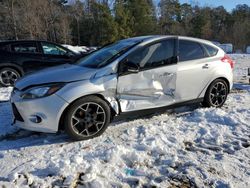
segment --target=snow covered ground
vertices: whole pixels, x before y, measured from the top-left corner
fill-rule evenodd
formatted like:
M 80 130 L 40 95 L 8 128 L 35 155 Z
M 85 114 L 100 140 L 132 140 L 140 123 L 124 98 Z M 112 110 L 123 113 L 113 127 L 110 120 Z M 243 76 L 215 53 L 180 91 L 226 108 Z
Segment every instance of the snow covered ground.
M 96 187 L 148 187 L 152 186 L 161 187 L 232 187 L 245 188 L 250 187 L 250 85 L 243 83 L 237 83 L 223 108 L 219 109 L 211 108 L 203 108 L 196 106 L 184 107 L 145 117 L 113 122 L 102 136 L 91 140 L 79 142 L 71 142 L 64 133 L 52 134 L 36 133 L 18 129 L 11 126 L 11 115 L 9 102 L 0 102 L 0 186 L 13 187 Z M 236 68 L 244 70 L 246 66 L 250 66 L 250 57 L 241 55 L 235 55 L 236 62 L 242 61 L 242 65 L 236 64 Z M 0 96 L 2 100 L 8 99 L 9 89 L 1 89 Z
M 0 88 L 0 101 L 8 101 L 9 100 L 12 89 L 13 88 L 9 87 L 7 88 Z

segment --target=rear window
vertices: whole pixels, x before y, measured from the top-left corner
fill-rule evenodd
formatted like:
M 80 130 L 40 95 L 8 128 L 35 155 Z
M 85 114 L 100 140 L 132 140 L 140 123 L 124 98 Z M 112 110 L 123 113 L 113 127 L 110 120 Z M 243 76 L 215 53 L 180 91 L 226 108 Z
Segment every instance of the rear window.
M 11 50 L 12 52 L 23 53 L 38 53 L 38 49 L 36 43 L 32 42 L 26 42 L 28 43 L 12 44 L 11 46 Z
M 211 57 L 217 55 L 218 51 L 219 50 L 209 45 L 204 45 L 204 47 L 207 51 L 209 57 Z
M 199 43 L 191 41 L 185 40 L 180 40 L 179 43 L 179 61 L 186 61 L 200 59 L 205 57 L 205 54 L 203 50 L 201 45 Z

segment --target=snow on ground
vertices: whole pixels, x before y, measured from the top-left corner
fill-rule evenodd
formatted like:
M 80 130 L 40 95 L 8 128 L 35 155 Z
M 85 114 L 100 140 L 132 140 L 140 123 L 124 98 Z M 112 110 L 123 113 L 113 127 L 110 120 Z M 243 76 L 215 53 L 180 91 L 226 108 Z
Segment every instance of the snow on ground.
M 188 107 L 184 107 L 147 117 L 113 123 L 102 136 L 88 141 L 76 142 L 70 142 L 65 134 L 47 134 L 16 130 L 17 134 L 10 134 L 1 137 L 0 148 L 0 185 L 12 186 L 16 185 L 20 187 L 28 186 L 39 187 L 53 186 L 64 187 L 79 185 L 94 187 L 112 187 L 154 185 L 160 187 L 166 187 L 176 185 L 190 187 L 237 187 L 241 188 L 250 187 L 250 94 L 250 85 L 235 85 L 241 88 L 233 91 L 223 109 Z M 1 120 L 9 122 L 2 126 L 3 129 L 10 127 L 11 114 L 7 113 L 0 116 Z M 0 106 L 0 110 L 9 111 L 8 103 L 4 103 Z
M 3 102 L 5 103 L 0 103 L 0 140 L 1 138 L 1 137 L 6 135 L 7 134 L 15 133 L 18 128 L 10 126 L 12 122 L 12 117 L 11 106 L 9 102 Z
M 210 108 L 202 108 L 198 106 L 182 107 L 159 114 L 113 122 L 102 136 L 91 140 L 72 143 L 64 133 L 52 134 L 36 133 L 18 129 L 11 126 L 11 115 L 9 102 L 0 102 L 0 186 L 13 187 L 97 187 L 148 187 L 152 186 L 161 187 L 232 187 L 245 188 L 250 187 L 250 85 L 239 83 L 234 85 L 234 89 L 230 95 L 224 107 L 220 109 Z
M 0 87 L 0 101 L 8 101 L 9 100 L 12 89 L 11 87 L 3 88 Z
M 86 47 L 74 46 L 65 44 L 61 45 L 63 46 L 74 52 L 78 54 L 83 53 L 85 53 L 90 49 Z

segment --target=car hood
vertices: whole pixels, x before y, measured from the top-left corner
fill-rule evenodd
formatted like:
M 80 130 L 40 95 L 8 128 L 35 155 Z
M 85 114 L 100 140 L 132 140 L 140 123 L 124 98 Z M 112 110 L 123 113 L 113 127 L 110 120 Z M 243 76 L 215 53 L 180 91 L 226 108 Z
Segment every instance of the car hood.
M 59 66 L 58 66 L 42 70 L 25 76 L 16 82 L 15 87 L 20 90 L 22 90 L 28 87 L 32 86 L 45 84 L 50 83 L 69 82 L 82 80 L 89 79 L 96 73 L 96 69 L 93 69 L 80 66 L 71 64 L 67 64 Z

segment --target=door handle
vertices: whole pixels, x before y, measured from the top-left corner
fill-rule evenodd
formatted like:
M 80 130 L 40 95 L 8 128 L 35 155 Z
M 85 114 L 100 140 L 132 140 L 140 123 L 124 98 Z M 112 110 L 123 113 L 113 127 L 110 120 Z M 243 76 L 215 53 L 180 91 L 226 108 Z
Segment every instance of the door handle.
M 201 67 L 204 69 L 209 69 L 209 65 L 207 64 L 206 64 Z

